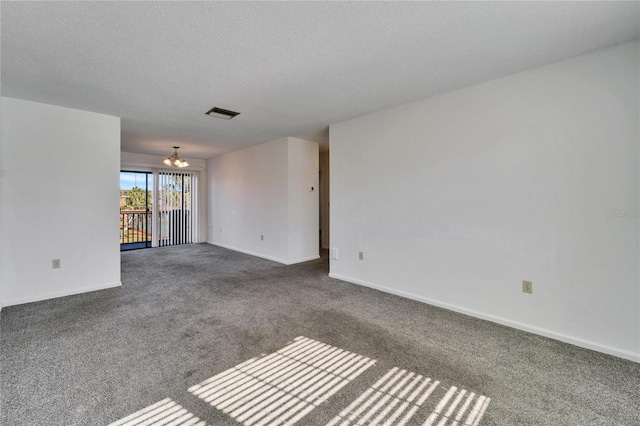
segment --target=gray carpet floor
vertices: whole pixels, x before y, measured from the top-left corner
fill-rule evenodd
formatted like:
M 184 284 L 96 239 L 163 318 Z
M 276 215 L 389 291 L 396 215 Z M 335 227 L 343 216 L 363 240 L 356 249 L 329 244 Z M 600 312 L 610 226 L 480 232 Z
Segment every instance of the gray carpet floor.
M 349 283 L 329 278 L 327 255 L 316 261 L 287 266 L 205 244 L 122 252 L 122 287 L 2 309 L 0 319 L 1 425 L 107 425 L 124 418 L 119 424 L 154 423 L 151 410 L 165 403 L 175 408 L 157 416 L 167 424 L 200 424 L 215 425 L 260 424 L 260 419 L 245 421 L 252 412 L 263 412 L 263 423 L 272 425 L 281 413 L 263 397 L 262 411 L 257 411 L 260 391 L 277 386 L 271 377 L 250 387 L 249 375 L 241 387 L 242 368 L 259 371 L 256 363 L 266 365 L 266 370 L 284 374 L 286 364 L 269 364 L 277 352 L 295 358 L 295 345 L 310 346 L 370 363 L 330 390 L 325 401 L 306 402 L 288 395 L 289 403 L 300 400 L 307 411 L 296 423 L 302 425 L 338 424 L 351 418 L 363 424 L 388 421 L 403 403 L 407 407 L 395 424 L 415 405 L 414 413 L 405 424 L 452 424 L 466 399 L 474 395 L 458 424 L 464 424 L 474 406 L 480 425 L 640 425 L 640 365 Z M 417 380 L 433 393 L 409 402 L 409 385 Z M 395 384 L 379 385 L 386 373 L 402 372 Z M 334 372 L 339 371 L 330 358 L 320 367 Z M 297 392 L 294 383 L 282 392 Z

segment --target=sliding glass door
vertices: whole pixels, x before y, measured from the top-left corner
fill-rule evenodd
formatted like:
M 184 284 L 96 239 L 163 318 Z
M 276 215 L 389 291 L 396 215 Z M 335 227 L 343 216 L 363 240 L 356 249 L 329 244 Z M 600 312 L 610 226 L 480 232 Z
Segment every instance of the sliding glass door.
M 158 233 L 157 240 L 159 246 L 186 244 L 194 242 L 195 238 L 196 210 L 196 191 L 197 181 L 195 173 L 170 170 L 160 170 L 157 175 L 158 182 L 157 201 L 158 208 L 157 219 L 157 227 Z
M 148 247 L 152 247 L 152 232 L 153 176 L 148 172 L 137 172 L 121 171 L 120 176 L 120 240 L 121 250 L 128 250 Z
M 121 171 L 120 178 L 121 185 L 120 196 L 120 238 L 121 250 L 174 245 L 193 243 L 198 240 L 197 223 L 197 172 L 167 169 L 156 169 L 151 172 Z

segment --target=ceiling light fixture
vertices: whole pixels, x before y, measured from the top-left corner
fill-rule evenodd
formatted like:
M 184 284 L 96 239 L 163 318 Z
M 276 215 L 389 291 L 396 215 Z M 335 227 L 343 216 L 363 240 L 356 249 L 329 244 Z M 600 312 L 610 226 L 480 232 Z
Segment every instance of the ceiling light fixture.
M 224 109 L 222 108 L 214 107 L 205 113 L 210 116 L 229 120 L 240 114 L 240 113 Z
M 179 158 L 177 152 L 178 147 L 174 145 L 174 153 L 163 161 L 164 164 L 168 166 L 174 166 L 182 168 L 185 167 L 190 166 L 188 162 Z

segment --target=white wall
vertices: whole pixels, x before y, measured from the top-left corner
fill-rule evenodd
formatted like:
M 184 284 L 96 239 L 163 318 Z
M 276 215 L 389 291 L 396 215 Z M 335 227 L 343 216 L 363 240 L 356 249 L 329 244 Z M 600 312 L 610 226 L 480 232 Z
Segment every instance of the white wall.
M 189 166 L 182 169 L 197 172 L 198 185 L 197 189 L 198 223 L 198 234 L 194 241 L 198 242 L 206 242 L 207 238 L 207 204 L 206 200 L 207 194 L 207 189 L 206 160 L 190 158 L 180 156 L 189 163 Z M 151 172 L 155 169 L 167 167 L 161 162 L 173 152 L 168 151 L 166 156 L 160 156 L 128 152 L 122 151 L 120 155 L 120 170 L 127 171 Z
M 633 42 L 330 126 L 332 247 L 339 249 L 339 260 L 331 260 L 331 276 L 374 287 L 630 359 L 640 361 L 639 191 L 639 43 Z M 522 279 L 533 280 L 533 296 L 521 292 Z M 357 251 L 364 251 L 364 260 L 358 260 Z
M 281 139 L 209 159 L 207 163 L 209 216 L 209 231 L 208 242 L 237 250 L 272 258 L 276 260 L 288 259 L 288 231 L 286 219 L 288 214 L 287 154 L 288 144 L 287 139 Z
M 3 201 L 2 192 L 3 182 L 2 159 L 2 152 L 3 148 L 2 139 L 2 109 L 0 104 L 0 314 L 4 305 L 3 301 L 4 295 L 4 286 L 2 277 L 3 273 L 2 262 L 2 243 L 3 238 L 2 231 L 2 215 L 3 207 L 2 209 Z M 0 6 L 0 19 L 1 17 L 1 4 Z M 1 59 L 0 61 L 0 71 L 1 69 Z M 1 82 L 0 84 L 0 94 L 1 92 Z M 1 44 L 1 35 L 0 37 L 0 46 Z
M 322 172 L 322 188 L 321 201 L 322 239 L 321 244 L 322 248 L 327 249 L 330 247 L 330 202 L 329 204 L 330 196 L 330 172 L 329 151 L 325 152 L 320 152 L 319 159 L 320 169 Z
M 21 100 L 2 97 L 2 104 L 2 257 L 3 304 L 12 305 L 116 286 L 120 286 L 120 262 L 118 226 L 120 146 L 120 118 Z M 61 259 L 61 269 L 52 269 L 52 259 Z
M 317 144 L 309 142 L 284 138 L 212 158 L 207 161 L 208 213 L 208 242 L 214 244 L 279 262 L 289 264 L 318 258 L 317 222 L 317 193 L 309 191 L 311 186 L 317 187 Z M 309 242 L 310 232 L 315 232 L 315 246 L 311 249 Z M 315 180 L 310 174 L 305 165 L 314 166 Z M 315 208 L 313 216 L 306 217 L 304 212 Z M 290 224 L 289 218 L 295 214 L 295 224 Z M 300 163 L 300 167 L 293 165 L 292 161 Z M 312 207 L 314 196 L 316 201 Z

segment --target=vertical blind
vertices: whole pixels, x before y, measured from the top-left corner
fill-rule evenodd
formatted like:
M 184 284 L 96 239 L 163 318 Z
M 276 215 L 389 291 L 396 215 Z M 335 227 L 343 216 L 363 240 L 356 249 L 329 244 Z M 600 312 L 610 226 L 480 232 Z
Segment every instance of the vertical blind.
M 172 169 L 154 169 L 155 196 L 154 205 L 157 206 L 153 229 L 155 230 L 153 239 L 157 246 L 165 246 L 191 243 L 197 240 L 197 172 Z

